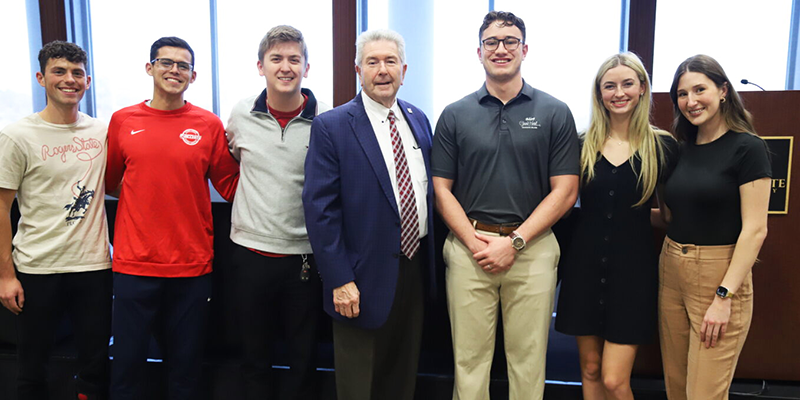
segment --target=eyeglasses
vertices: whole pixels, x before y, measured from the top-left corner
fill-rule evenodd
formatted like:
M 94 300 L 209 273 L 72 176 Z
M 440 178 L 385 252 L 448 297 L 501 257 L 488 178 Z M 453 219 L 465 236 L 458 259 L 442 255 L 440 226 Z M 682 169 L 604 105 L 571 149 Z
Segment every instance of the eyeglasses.
M 177 64 L 178 68 L 181 72 L 190 72 L 193 70 L 193 66 L 189 63 L 185 62 L 175 62 L 174 60 L 166 58 L 158 58 L 150 61 L 151 64 L 157 64 L 161 69 L 168 70 L 172 69 L 173 65 Z
M 509 36 L 503 39 L 500 39 L 492 37 L 482 40 L 483 48 L 488 51 L 492 51 L 496 50 L 501 42 L 504 44 L 505 49 L 509 51 L 513 51 L 517 49 L 522 41 L 521 39 L 511 36 Z

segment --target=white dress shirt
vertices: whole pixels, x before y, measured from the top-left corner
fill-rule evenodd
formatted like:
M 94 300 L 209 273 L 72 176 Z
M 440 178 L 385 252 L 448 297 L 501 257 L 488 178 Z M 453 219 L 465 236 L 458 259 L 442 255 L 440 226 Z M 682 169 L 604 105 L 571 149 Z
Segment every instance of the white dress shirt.
M 362 91 L 361 95 L 364 106 L 376 137 L 390 177 L 398 211 L 400 207 L 397 179 L 391 135 L 390 123 L 388 119 L 389 111 L 393 111 L 395 115 L 395 123 L 403 143 L 417 205 L 419 225 L 419 237 L 421 238 L 427 235 L 427 218 L 428 214 L 426 196 L 427 198 L 428 179 L 422 151 L 415 138 L 404 116 L 397 103 L 396 99 L 391 108 L 387 108 L 381 104 L 373 100 Z

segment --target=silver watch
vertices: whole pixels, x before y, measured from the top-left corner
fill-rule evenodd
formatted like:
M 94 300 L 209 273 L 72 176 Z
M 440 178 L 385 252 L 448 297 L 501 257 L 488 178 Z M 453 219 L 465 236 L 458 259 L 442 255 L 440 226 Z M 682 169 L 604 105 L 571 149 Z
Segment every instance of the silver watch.
M 511 240 L 511 243 L 512 247 L 518 251 L 520 251 L 524 249 L 526 245 L 526 243 L 524 239 L 517 231 L 513 231 L 509 236 Z

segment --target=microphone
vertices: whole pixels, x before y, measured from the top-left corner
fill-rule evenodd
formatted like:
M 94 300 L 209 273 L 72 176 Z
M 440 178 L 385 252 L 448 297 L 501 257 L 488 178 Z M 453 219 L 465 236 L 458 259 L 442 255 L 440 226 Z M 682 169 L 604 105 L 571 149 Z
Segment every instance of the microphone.
M 763 91 L 767 91 L 764 88 L 759 85 L 749 81 L 746 79 L 742 79 L 741 82 L 742 84 L 749 85 L 747 84 L 753 85 L 757 87 Z

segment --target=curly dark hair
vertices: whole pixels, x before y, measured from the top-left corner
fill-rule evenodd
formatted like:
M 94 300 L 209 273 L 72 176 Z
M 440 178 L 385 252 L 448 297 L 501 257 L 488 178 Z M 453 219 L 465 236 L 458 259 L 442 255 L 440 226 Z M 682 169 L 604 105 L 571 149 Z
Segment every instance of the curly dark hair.
M 79 46 L 73 43 L 57 40 L 48 43 L 42 47 L 38 55 L 38 59 L 40 66 L 40 72 L 44 73 L 46 66 L 48 60 L 64 58 L 68 61 L 76 64 L 81 63 L 86 67 L 87 60 L 88 58 L 86 52 Z
M 496 21 L 502 21 L 502 26 L 515 26 L 519 28 L 522 34 L 522 42 L 526 43 L 526 30 L 524 21 L 512 13 L 503 11 L 491 11 L 485 16 L 482 24 L 479 30 L 479 42 L 482 38 L 482 34 L 490 25 Z

